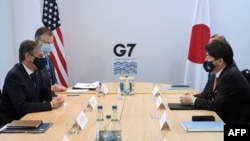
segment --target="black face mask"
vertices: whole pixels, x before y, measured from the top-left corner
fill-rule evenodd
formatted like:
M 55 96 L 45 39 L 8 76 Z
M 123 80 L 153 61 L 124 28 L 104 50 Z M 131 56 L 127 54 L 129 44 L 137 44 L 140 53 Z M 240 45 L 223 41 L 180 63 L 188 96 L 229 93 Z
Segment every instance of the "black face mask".
M 43 69 L 45 66 L 47 62 L 46 63 L 46 58 L 41 58 L 35 57 L 34 61 L 33 62 L 36 66 L 38 69 Z
M 212 71 L 215 67 L 213 63 L 213 61 L 204 61 L 203 66 L 206 72 L 212 72 Z

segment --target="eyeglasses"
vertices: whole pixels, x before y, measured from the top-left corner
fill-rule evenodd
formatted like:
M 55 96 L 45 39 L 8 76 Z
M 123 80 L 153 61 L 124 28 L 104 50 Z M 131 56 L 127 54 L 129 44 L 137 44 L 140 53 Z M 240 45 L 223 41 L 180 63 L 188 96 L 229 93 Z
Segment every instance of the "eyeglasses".
M 44 53 L 43 55 L 36 56 L 30 53 L 29 53 L 31 56 L 39 58 L 45 58 L 45 57 Z

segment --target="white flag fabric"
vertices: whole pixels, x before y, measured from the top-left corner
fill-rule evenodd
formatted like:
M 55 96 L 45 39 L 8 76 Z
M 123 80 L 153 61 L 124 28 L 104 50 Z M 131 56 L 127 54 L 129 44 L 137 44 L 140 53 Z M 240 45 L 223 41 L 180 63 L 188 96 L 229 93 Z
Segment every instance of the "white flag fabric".
M 208 73 L 203 69 L 203 63 L 205 59 L 205 51 L 204 46 L 208 43 L 210 36 L 210 25 L 209 4 L 209 0 L 197 0 L 196 3 L 196 8 L 194 16 L 194 22 L 191 33 L 189 48 L 188 56 L 187 60 L 185 73 L 184 84 L 190 85 L 190 86 L 196 90 L 201 91 L 204 87 L 208 77 Z

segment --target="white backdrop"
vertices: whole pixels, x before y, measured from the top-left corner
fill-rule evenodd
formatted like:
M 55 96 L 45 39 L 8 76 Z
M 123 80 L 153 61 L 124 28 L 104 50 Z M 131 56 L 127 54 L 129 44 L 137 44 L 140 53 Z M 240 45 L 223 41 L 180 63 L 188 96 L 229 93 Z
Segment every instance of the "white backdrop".
M 113 71 L 113 64 L 115 60 L 119 58 L 114 55 L 113 48 L 116 44 L 121 43 L 125 45 L 129 43 L 137 43 L 130 58 L 136 59 L 138 73 L 135 77 L 136 81 L 146 81 L 182 84 L 184 80 L 184 75 L 188 48 L 192 25 L 194 17 L 195 0 L 123 0 L 119 1 L 115 0 L 57 0 L 58 2 L 66 53 L 66 59 L 68 66 L 70 85 L 74 85 L 77 82 L 92 82 L 97 80 L 104 81 L 117 81 L 118 76 L 114 76 Z M 27 39 L 33 39 L 35 30 L 42 25 L 41 20 L 41 7 L 42 0 L 38 1 L 30 0 L 1 0 L 0 5 L 1 11 L 0 16 L 2 20 L 0 26 L 2 32 L 0 36 L 2 53 L 0 63 L 0 87 L 2 86 L 6 73 L 18 60 L 18 48 L 21 41 Z M 250 44 L 249 40 L 250 34 L 250 0 L 210 0 L 210 8 L 211 34 L 218 33 L 224 34 L 232 46 L 235 54 L 235 59 L 240 69 L 246 68 L 250 68 L 249 60 Z

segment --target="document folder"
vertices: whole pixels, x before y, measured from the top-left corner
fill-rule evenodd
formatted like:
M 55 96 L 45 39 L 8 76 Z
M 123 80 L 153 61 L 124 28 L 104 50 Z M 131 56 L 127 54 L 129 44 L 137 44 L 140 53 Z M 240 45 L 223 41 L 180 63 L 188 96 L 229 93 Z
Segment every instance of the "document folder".
M 180 103 L 168 103 L 168 105 L 171 111 L 172 110 L 203 110 L 201 108 L 195 107 L 192 105 L 183 105 Z
M 169 85 L 165 88 L 168 90 L 189 90 L 192 88 L 188 85 Z
M 185 131 L 189 132 L 200 131 L 224 131 L 224 123 L 221 121 L 184 121 L 182 122 L 181 123 L 181 124 Z
M 39 127 L 39 126 L 42 122 L 42 120 L 13 120 L 13 121 L 7 124 L 7 128 L 35 128 Z
M 7 128 L 7 126 L 3 127 L 0 132 L 1 133 L 43 133 L 48 130 L 48 128 L 52 126 L 52 123 L 41 123 L 38 127 L 32 128 L 28 127 L 30 128 Z

